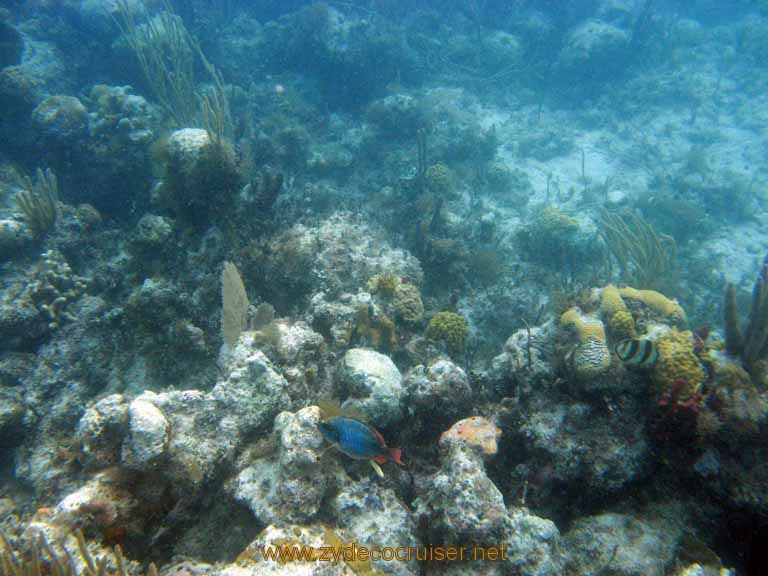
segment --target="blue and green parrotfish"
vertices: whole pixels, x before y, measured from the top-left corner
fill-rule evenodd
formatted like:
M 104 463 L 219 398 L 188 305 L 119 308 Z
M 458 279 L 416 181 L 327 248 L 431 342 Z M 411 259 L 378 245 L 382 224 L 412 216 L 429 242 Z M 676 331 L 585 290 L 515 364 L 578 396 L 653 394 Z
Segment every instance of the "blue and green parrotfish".
M 378 475 L 383 476 L 381 469 L 378 465 L 389 460 L 401 465 L 401 449 L 387 447 L 385 440 L 379 432 L 370 425 L 358 419 L 346 416 L 333 416 L 320 422 L 318 426 L 320 431 L 325 439 L 336 447 L 340 451 L 352 458 L 369 461 Z

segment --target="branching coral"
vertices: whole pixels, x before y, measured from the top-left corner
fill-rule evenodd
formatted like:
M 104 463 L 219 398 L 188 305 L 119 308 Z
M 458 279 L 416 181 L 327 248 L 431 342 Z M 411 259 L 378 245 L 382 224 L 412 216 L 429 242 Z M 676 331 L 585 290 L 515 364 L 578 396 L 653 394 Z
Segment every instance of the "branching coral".
M 75 321 L 74 317 L 66 311 L 67 306 L 82 296 L 87 287 L 87 279 L 74 274 L 71 268 L 61 253 L 54 250 L 48 250 L 41 255 L 43 259 L 28 287 L 28 294 L 35 306 L 44 317 L 50 330 L 58 329 L 64 321 Z

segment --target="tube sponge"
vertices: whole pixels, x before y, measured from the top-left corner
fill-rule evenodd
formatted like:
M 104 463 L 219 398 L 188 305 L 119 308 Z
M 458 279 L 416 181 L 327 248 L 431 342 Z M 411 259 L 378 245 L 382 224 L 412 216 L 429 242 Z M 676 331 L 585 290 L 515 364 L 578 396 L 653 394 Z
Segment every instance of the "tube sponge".
M 686 316 L 682 307 L 674 300 L 670 299 L 656 291 L 650 290 L 640 290 L 629 287 L 619 289 L 620 295 L 624 298 L 635 300 L 640 302 L 655 312 L 669 319 L 682 323 L 686 323 Z
M 579 341 L 583 343 L 590 339 L 605 343 L 606 339 L 604 326 L 601 320 L 584 315 L 578 307 L 571 307 L 562 314 L 560 320 L 560 325 L 573 329 L 578 337 Z

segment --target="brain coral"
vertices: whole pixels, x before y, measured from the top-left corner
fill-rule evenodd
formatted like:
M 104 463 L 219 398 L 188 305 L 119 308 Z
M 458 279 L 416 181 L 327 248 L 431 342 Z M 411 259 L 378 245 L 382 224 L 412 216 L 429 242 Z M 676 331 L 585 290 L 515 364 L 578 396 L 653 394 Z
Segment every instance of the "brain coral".
M 394 291 L 394 306 L 398 316 L 407 322 L 417 323 L 422 320 L 424 312 L 423 304 L 419 290 L 414 284 L 401 282 L 397 286 Z
M 572 307 L 562 314 L 560 320 L 561 325 L 573 331 L 576 335 L 579 342 L 569 355 L 568 362 L 578 379 L 588 379 L 598 376 L 603 373 L 610 367 L 611 359 L 610 352 L 607 346 L 604 325 L 600 319 L 586 315 L 577 307 Z

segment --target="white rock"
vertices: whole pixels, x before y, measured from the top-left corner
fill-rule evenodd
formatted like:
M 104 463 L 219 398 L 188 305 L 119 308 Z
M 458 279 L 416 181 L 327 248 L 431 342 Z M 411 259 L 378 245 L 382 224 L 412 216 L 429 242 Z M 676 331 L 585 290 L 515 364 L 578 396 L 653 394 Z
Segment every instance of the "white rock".
M 354 408 L 367 414 L 376 425 L 387 425 L 398 421 L 402 414 L 400 402 L 402 393 L 402 376 L 396 365 L 388 356 L 372 350 L 358 348 L 354 348 L 347 351 L 343 359 L 340 374 L 342 383 L 346 388 L 348 396 L 343 404 L 343 408 Z
M 130 403 L 129 410 L 129 435 L 123 447 L 122 459 L 124 464 L 136 468 L 144 469 L 157 464 L 165 454 L 169 443 L 170 427 L 162 411 L 149 401 L 139 398 Z

